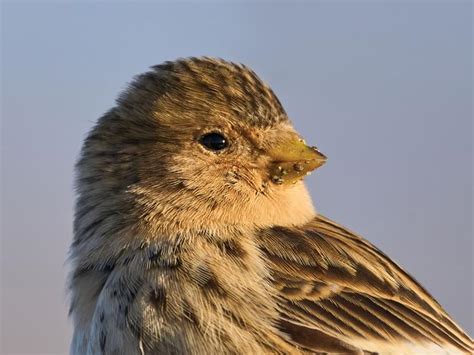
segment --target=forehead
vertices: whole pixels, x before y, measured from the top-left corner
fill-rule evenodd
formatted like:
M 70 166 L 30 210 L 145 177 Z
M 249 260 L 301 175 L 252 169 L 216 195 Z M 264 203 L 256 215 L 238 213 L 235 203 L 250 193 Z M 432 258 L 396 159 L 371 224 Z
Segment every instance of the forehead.
M 195 111 L 202 111 L 225 117 L 231 118 L 239 122 L 245 123 L 264 128 L 273 126 L 288 121 L 287 115 L 279 100 L 270 88 L 250 69 L 243 65 L 210 58 L 190 58 L 171 62 L 167 62 L 153 67 L 154 71 L 171 83 L 169 87 L 173 94 L 168 97 L 174 97 L 178 104 Z

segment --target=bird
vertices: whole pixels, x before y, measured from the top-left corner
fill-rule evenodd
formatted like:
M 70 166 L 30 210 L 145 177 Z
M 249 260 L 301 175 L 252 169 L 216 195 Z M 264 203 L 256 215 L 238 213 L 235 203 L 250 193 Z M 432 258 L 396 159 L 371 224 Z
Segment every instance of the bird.
M 422 286 L 396 263 L 364 238 L 317 212 L 303 179 L 328 160 L 318 148 L 309 145 L 295 129 L 280 101 L 269 86 L 246 65 L 209 57 L 188 57 L 162 63 L 137 76 L 118 97 L 114 106 L 101 117 L 85 138 L 76 167 L 76 196 L 68 284 L 70 296 L 69 313 L 74 327 L 70 350 L 73 355 L 118 354 L 465 354 L 474 352 L 473 341 Z

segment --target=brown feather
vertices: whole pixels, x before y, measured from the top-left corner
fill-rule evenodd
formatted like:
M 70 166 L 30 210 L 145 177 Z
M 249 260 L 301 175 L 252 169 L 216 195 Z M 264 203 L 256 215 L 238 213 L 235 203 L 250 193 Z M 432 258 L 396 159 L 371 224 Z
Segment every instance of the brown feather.
M 283 228 L 277 227 L 261 231 L 259 242 L 268 260 L 275 286 L 279 291 L 282 329 L 289 334 L 293 341 L 314 351 L 325 351 L 333 344 L 332 352 L 340 351 L 340 343 L 333 343 L 333 339 L 337 339 L 357 348 L 362 339 L 366 343 L 374 342 L 374 348 L 362 350 L 376 350 L 379 343 L 398 344 L 411 343 L 420 345 L 432 343 L 443 347 L 447 345 L 465 352 L 474 352 L 473 341 L 454 323 L 438 303 L 418 283 L 375 247 L 360 237 L 322 216 L 318 216 L 304 226 Z M 321 339 L 327 336 L 327 343 L 309 342 L 309 338 Z

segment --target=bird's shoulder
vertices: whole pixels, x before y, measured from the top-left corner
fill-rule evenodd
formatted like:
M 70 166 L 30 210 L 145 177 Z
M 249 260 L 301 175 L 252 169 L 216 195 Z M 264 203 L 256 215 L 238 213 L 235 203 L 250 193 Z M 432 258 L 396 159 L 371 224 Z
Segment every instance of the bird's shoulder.
M 381 351 L 385 353 L 397 352 L 414 353 L 418 351 L 434 353 L 450 351 L 462 353 L 474 351 L 473 342 L 455 323 L 427 291 L 398 265 L 368 241 L 327 218 L 319 215 L 304 225 L 296 227 L 276 227 L 262 229 L 257 239 L 270 268 L 274 286 L 279 292 L 279 305 L 281 313 L 279 324 L 281 330 L 289 335 L 295 345 L 314 351 L 342 352 Z

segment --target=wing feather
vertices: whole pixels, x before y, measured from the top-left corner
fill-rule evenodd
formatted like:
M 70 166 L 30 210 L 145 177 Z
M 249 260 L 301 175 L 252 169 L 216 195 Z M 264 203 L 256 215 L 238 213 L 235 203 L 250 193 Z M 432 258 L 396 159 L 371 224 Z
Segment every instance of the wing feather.
M 259 243 L 272 273 L 273 283 L 279 294 L 279 305 L 281 314 L 280 327 L 298 346 L 310 351 L 341 352 L 341 348 L 350 351 L 378 351 L 382 348 L 401 349 L 407 344 L 420 347 L 437 347 L 441 349 L 454 349 L 460 352 L 473 353 L 474 349 L 473 341 L 446 313 L 424 288 L 384 254 L 367 241 L 323 216 L 318 216 L 302 227 L 275 227 L 263 230 L 260 234 Z

